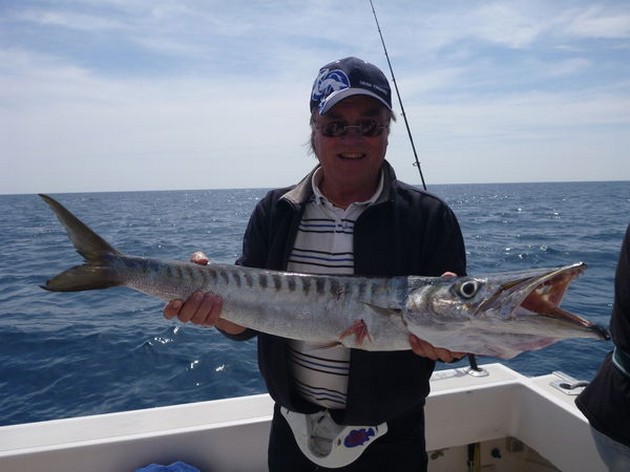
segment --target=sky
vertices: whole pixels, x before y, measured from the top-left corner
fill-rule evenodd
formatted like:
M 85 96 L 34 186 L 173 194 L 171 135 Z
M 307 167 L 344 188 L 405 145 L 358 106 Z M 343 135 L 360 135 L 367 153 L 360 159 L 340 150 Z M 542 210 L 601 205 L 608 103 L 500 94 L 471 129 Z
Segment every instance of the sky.
M 161 0 L 0 0 L 0 194 L 146 190 L 279 187 L 299 181 L 316 163 L 316 158 L 308 153 L 310 88 L 321 65 L 352 54 L 377 65 L 391 78 L 369 0 L 327 1 Z M 426 184 L 558 181 L 630 180 L 630 3 L 626 0 L 529 0 L 521 2 L 497 0 L 373 0 Z M 393 127 L 387 156 L 402 180 L 419 185 L 420 181 L 400 107 L 396 100 L 397 123 Z

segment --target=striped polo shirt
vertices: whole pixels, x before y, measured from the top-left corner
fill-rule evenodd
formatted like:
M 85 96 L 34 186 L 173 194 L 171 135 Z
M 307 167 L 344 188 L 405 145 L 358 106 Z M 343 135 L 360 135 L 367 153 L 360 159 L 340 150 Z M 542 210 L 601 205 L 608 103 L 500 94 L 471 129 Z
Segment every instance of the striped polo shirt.
M 287 267 L 289 271 L 318 274 L 335 275 L 353 275 L 354 269 L 353 236 L 355 222 L 363 211 L 377 200 L 383 189 L 383 176 L 375 193 L 368 201 L 353 203 L 345 210 L 334 206 L 321 192 L 318 187 L 321 177 L 321 168 L 314 173 L 312 179 L 313 195 L 306 205 Z M 290 341 L 289 356 L 298 391 L 308 401 L 326 408 L 345 408 L 349 368 L 350 350 L 340 345 L 330 345 L 301 341 Z

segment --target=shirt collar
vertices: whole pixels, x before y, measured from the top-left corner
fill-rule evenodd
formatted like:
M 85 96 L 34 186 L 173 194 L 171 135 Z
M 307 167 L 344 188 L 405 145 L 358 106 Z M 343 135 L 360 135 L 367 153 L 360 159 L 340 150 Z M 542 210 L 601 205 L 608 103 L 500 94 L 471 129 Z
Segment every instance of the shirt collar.
M 313 172 L 311 179 L 311 183 L 313 191 L 313 195 L 312 200 L 318 205 L 328 204 L 333 205 L 331 201 L 323 195 L 319 188 L 319 184 L 321 183 L 323 176 L 323 169 L 320 167 Z M 381 171 L 377 188 L 374 194 L 368 199 L 364 201 L 351 203 L 351 205 L 368 206 L 376 202 L 379 198 L 383 190 L 384 184 L 384 179 L 383 172 Z

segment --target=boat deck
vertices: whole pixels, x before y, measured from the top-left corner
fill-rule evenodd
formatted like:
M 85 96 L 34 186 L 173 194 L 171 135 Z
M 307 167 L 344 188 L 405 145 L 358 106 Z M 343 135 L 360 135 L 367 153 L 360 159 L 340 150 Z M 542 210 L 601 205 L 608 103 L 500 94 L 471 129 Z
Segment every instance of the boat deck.
M 169 464 L 179 459 L 206 472 L 256 472 L 266 470 L 266 445 L 273 403 L 267 394 L 252 396 L 93 416 L 0 427 L 0 470 L 40 472 L 73 471 L 110 472 L 131 471 L 151 463 Z M 465 454 L 469 444 L 481 443 L 482 471 L 605 471 L 591 438 L 588 423 L 574 405 L 574 397 L 550 385 L 565 382 L 561 375 L 556 373 L 530 379 L 500 364 L 481 365 L 484 375 L 471 377 L 464 368 L 436 372 L 431 380 L 432 391 L 426 406 L 427 447 L 430 452 L 430 472 L 467 470 Z M 529 464 L 525 469 L 506 464 L 524 450 Z

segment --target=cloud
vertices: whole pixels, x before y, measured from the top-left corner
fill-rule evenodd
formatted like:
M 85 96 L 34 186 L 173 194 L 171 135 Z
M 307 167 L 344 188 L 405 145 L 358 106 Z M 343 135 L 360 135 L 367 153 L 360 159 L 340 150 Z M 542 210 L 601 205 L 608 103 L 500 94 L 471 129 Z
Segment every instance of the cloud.
M 630 38 L 630 10 L 626 4 L 622 3 L 624 8 L 620 11 L 617 7 L 613 10 L 600 6 L 594 6 L 579 12 L 571 20 L 566 29 L 567 32 L 584 38 L 603 39 L 626 39 Z
M 15 18 L 21 22 L 32 23 L 45 27 L 56 27 L 72 29 L 82 32 L 114 31 L 123 29 L 125 25 L 116 18 L 99 16 L 95 15 L 68 11 L 52 11 L 45 9 L 28 9 L 18 13 Z
M 32 1 L 4 10 L 0 40 L 0 154 L 12 164 L 0 175 L 0 193 L 46 191 L 279 186 L 298 180 L 315 162 L 306 152 L 309 88 L 320 65 L 351 53 L 367 59 L 388 70 L 370 8 L 347 2 L 219 2 L 61 1 L 55 3 Z M 433 182 L 510 181 L 528 178 L 563 180 L 585 169 L 584 178 L 630 178 L 629 112 L 628 9 L 623 2 L 609 2 L 595 8 L 588 2 L 554 2 L 456 1 L 448 3 L 375 2 L 409 120 L 423 159 L 427 159 Z M 404 124 L 400 119 L 390 141 L 389 158 L 401 166 L 400 175 L 415 180 Z M 544 173 L 527 172 L 528 163 L 541 164 L 551 158 Z M 557 164 L 573 158 L 580 160 L 569 166 Z M 602 165 L 593 169 L 593 159 Z
M 538 15 L 534 16 L 530 13 L 517 8 L 523 4 L 488 3 L 484 4 L 473 13 L 473 27 L 471 34 L 485 40 L 512 48 L 519 48 L 527 46 L 534 42 L 548 27 L 548 21 Z

